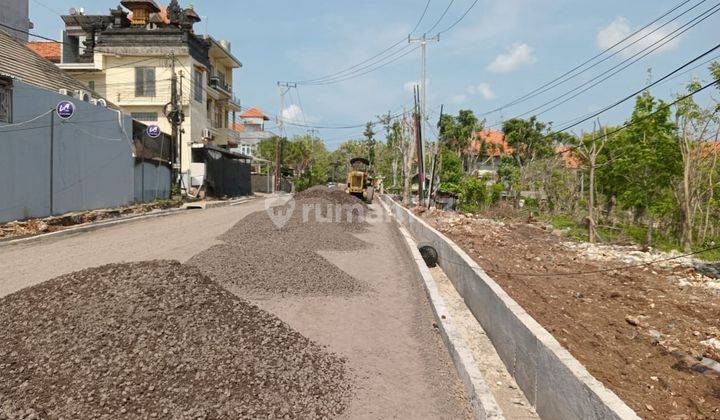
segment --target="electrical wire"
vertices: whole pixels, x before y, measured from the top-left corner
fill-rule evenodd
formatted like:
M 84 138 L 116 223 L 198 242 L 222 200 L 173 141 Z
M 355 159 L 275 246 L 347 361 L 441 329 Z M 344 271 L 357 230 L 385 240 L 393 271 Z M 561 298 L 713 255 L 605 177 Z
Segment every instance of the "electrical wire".
M 447 14 L 454 3 L 455 0 L 450 0 L 449 4 L 448 5 L 437 21 L 436 21 L 432 27 L 426 31 L 424 31 L 425 34 L 430 33 L 440 24 Z
M 51 109 L 26 121 L 21 122 L 17 123 L 7 124 L 0 125 L 0 130 L 4 130 L 0 132 L 7 132 L 3 129 L 22 126 L 33 122 L 38 120 L 43 117 L 50 114 L 56 110 L 52 109 Z
M 481 116 L 486 116 L 503 110 L 507 108 L 526 101 L 546 91 L 540 91 L 572 74 L 582 68 L 639 34 L 692 1 L 693 0 L 685 0 L 654 20 L 635 31 L 601 52 L 554 79 L 544 84 L 530 92 L 510 102 L 499 107 L 478 115 Z M 702 0 L 692 8 L 687 10 L 691 10 L 708 0 Z M 590 67 L 591 68 L 597 65 L 596 64 Z
M 524 113 L 517 115 L 512 118 L 521 118 L 530 115 L 539 116 L 557 108 L 613 77 L 626 69 L 669 43 L 675 39 L 698 25 L 720 11 L 720 2 L 661 39 L 645 48 L 632 56 L 609 69 L 607 71 L 592 78 L 578 86 Z M 497 127 L 501 124 L 496 124 L 490 127 Z
M 421 46 L 417 46 L 408 50 L 402 54 L 395 57 L 393 59 L 367 71 L 361 72 L 362 73 L 353 74 L 343 78 L 310 84 L 305 85 L 319 86 L 323 86 L 333 84 L 350 80 L 366 75 L 381 69 L 390 65 L 396 62 L 421 48 Z
M 301 80 L 292 83 L 303 85 L 346 76 L 347 74 L 368 63 L 373 62 L 376 64 L 386 59 L 385 55 L 400 45 L 407 42 L 407 37 L 404 37 L 379 53 L 369 58 L 343 70 L 320 77 L 313 79 Z M 426 16 L 431 0 L 428 1 L 422 14 L 416 25 L 408 36 L 409 36 L 419 28 Z M 405 47 L 388 55 L 390 58 L 406 48 Z M 382 56 L 383 58 L 379 60 L 375 60 L 381 58 Z M 368 68 L 366 65 L 364 68 Z
M 479 2 L 479 0 L 475 0 L 467 10 L 462 14 L 460 18 L 455 21 L 455 22 L 445 29 L 440 31 L 435 36 L 439 36 L 451 30 L 456 26 L 463 21 L 472 10 Z

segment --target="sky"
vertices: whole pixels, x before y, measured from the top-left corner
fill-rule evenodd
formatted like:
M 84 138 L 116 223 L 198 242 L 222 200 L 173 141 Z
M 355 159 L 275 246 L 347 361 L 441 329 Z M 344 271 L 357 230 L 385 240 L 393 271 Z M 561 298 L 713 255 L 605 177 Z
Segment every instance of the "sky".
M 277 81 L 306 81 L 337 73 L 372 57 L 396 43 L 396 51 L 408 50 L 408 54 L 376 71 L 338 83 L 322 85 L 300 85 L 287 94 L 282 116 L 299 124 L 328 127 L 361 125 L 381 115 L 412 107 L 412 86 L 420 80 L 420 52 L 400 42 L 416 27 L 428 0 L 315 0 L 251 0 L 231 1 L 207 0 L 193 5 L 203 20 L 195 31 L 231 41 L 233 52 L 245 65 L 234 73 L 235 91 L 243 107 L 257 106 L 273 117 L 281 111 Z M 448 114 L 466 108 L 487 119 L 486 126 L 499 129 L 502 119 L 531 115 L 534 109 L 561 95 L 573 96 L 583 84 L 657 41 L 716 4 L 705 0 L 692 0 L 672 14 L 634 38 L 646 37 L 576 78 L 528 100 L 484 116 L 545 85 L 681 4 L 681 0 L 479 0 L 461 22 L 440 36 L 440 42 L 428 44 L 428 116 L 436 121 L 442 104 Z M 717 33 L 711 30 L 718 25 L 720 13 L 709 18 L 655 52 L 588 91 L 539 116 L 542 121 L 553 122 L 556 128 L 564 127 L 564 123 L 597 111 L 658 79 L 717 45 Z M 63 26 L 58 13 L 66 13 L 72 7 L 84 7 L 87 14 L 104 13 L 120 4 L 118 0 L 29 0 L 34 33 L 58 39 Z M 432 0 L 414 36 L 432 35 L 457 21 L 476 0 L 452 0 Z M 712 81 L 705 65 L 652 89 L 653 95 L 671 101 L 693 77 Z M 318 132 L 331 150 L 349 138 L 361 138 L 364 128 L 322 129 Z M 602 124 L 621 124 L 629 117 L 633 105 L 631 101 L 600 115 Z M 288 135 L 304 134 L 307 128 L 288 127 Z M 356 73 L 364 73 L 374 68 L 365 64 L 355 67 Z M 593 129 L 589 122 L 572 129 L 576 132 Z M 660 28 L 661 24 L 695 6 L 683 16 Z M 719 49 L 696 64 L 720 55 Z M 435 24 L 447 9 L 443 19 Z

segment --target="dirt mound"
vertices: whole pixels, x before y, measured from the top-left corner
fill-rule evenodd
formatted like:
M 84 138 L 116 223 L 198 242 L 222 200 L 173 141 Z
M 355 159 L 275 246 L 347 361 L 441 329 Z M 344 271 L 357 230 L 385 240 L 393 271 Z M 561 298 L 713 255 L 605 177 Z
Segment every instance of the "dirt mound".
M 225 291 L 196 269 L 175 262 L 160 261 L 99 267 L 63 276 L 0 300 L 0 418 L 36 413 L 42 418 L 283 418 L 333 417 L 345 410 L 349 387 L 343 360 L 326 352 L 273 316 Z

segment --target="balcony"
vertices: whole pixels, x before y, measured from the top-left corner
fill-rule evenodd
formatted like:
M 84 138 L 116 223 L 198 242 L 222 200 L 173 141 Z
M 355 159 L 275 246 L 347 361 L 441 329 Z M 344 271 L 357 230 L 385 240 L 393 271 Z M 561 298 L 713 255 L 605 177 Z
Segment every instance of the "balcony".
M 213 135 L 215 145 L 221 145 L 234 144 L 236 145 L 240 143 L 240 139 L 239 134 L 237 131 L 227 128 L 210 128 Z
M 213 76 L 208 79 L 208 86 L 221 95 L 223 99 L 233 99 L 232 87 L 226 83 L 224 79 L 217 76 Z

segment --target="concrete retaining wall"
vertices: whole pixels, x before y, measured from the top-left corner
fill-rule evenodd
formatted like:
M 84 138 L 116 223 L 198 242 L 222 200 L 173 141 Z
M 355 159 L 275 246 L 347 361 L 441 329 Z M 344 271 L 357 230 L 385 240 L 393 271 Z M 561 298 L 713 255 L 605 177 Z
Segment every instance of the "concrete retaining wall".
M 383 199 L 387 203 L 398 222 L 407 228 L 420 246 L 427 245 L 433 246 L 439 252 L 440 264 L 472 312 L 489 336 L 502 360 L 540 416 L 549 419 L 639 419 L 636 413 L 594 377 L 566 350 L 463 251 L 453 242 L 385 195 Z

